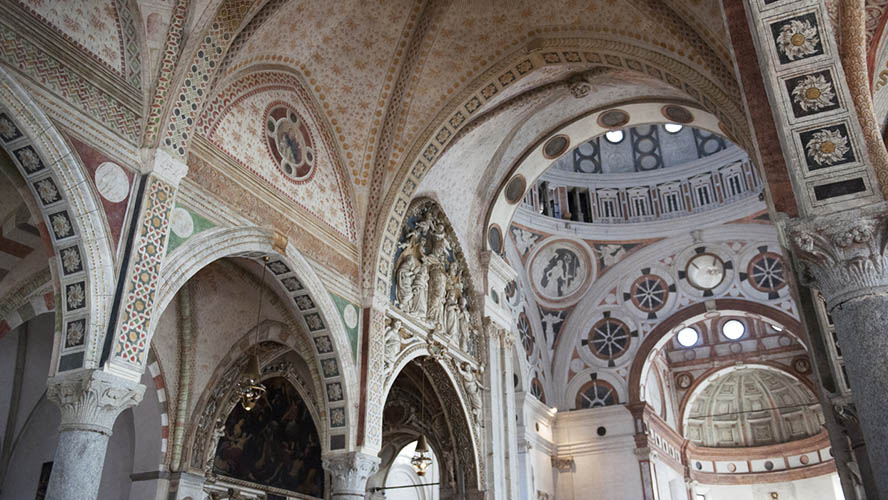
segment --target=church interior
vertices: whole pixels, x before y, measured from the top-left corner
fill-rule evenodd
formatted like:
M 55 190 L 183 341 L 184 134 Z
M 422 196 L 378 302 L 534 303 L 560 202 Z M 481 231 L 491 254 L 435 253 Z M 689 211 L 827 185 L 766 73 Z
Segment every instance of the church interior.
M 0 500 L 888 500 L 888 0 L 0 0 Z

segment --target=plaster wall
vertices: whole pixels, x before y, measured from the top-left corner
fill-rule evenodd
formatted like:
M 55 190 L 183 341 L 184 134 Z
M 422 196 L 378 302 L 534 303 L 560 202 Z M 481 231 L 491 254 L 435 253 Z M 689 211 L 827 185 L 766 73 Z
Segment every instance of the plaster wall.
M 697 485 L 692 488 L 695 495 L 703 495 L 705 500 L 771 500 L 771 492 L 777 493 L 779 500 L 844 500 L 837 473 L 832 473 L 823 476 L 787 482 L 767 484 L 747 485 Z M 695 496 L 693 500 L 698 500 Z
M 661 460 L 654 458 L 652 462 L 654 466 L 655 486 L 658 500 L 687 500 L 687 492 L 684 487 L 684 476 Z
M 558 413 L 555 420 L 554 435 L 559 458 L 573 457 L 573 465 L 569 471 L 563 470 L 556 472 L 557 478 L 556 499 L 561 500 L 580 500 L 589 498 L 590 492 L 594 492 L 598 500 L 644 499 L 638 458 L 635 453 L 633 420 L 628 410 L 623 405 Z M 599 427 L 605 427 L 605 436 L 599 436 Z

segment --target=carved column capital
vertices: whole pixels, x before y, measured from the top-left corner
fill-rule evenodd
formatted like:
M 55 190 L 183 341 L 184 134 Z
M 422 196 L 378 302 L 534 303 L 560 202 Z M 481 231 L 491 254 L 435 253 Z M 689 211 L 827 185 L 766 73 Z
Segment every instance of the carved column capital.
M 332 485 L 331 490 L 333 497 L 353 495 L 363 498 L 366 488 L 366 482 L 378 469 L 380 458 L 374 455 L 370 455 L 359 452 L 350 453 L 327 456 L 322 459 L 324 469 L 331 473 L 332 479 Z
M 789 246 L 804 266 L 802 280 L 808 280 L 822 292 L 830 309 L 846 301 L 865 295 L 888 291 L 888 264 L 886 252 L 886 245 L 888 238 L 888 204 L 882 203 L 868 207 L 815 218 L 784 221 L 784 232 Z
M 83 430 L 96 432 L 110 436 L 114 422 L 121 412 L 140 403 L 146 387 L 136 382 L 119 377 L 100 370 L 88 370 L 71 374 L 59 375 L 48 379 L 47 398 L 57 404 L 61 411 L 61 421 L 60 430 Z

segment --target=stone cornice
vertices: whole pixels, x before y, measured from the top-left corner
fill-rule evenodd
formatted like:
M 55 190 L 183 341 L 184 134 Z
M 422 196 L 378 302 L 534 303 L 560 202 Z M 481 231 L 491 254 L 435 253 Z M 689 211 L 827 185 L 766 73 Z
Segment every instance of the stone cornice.
M 803 281 L 807 281 L 822 292 L 830 310 L 843 303 L 867 295 L 888 292 L 888 263 L 886 259 L 886 245 L 888 241 L 888 203 L 884 202 L 859 209 L 806 219 L 781 220 L 780 224 L 787 242 L 803 266 L 801 277 Z

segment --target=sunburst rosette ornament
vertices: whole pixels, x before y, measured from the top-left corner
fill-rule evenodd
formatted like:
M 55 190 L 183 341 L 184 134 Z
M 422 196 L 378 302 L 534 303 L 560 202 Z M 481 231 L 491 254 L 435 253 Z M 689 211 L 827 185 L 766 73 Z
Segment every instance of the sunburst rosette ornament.
M 842 160 L 850 148 L 848 144 L 848 138 L 844 136 L 837 130 L 831 130 L 826 129 L 815 132 L 805 146 L 807 155 L 820 166 L 827 166 L 832 165 Z
M 792 92 L 793 101 L 804 111 L 817 111 L 834 104 L 835 94 L 833 91 L 832 84 L 825 79 L 822 75 L 809 75 L 796 85 Z
M 819 42 L 819 37 L 817 28 L 808 21 L 795 19 L 781 27 L 780 32 L 776 39 L 777 47 L 785 56 L 790 61 L 803 58 L 816 53 L 817 49 L 816 47 Z

